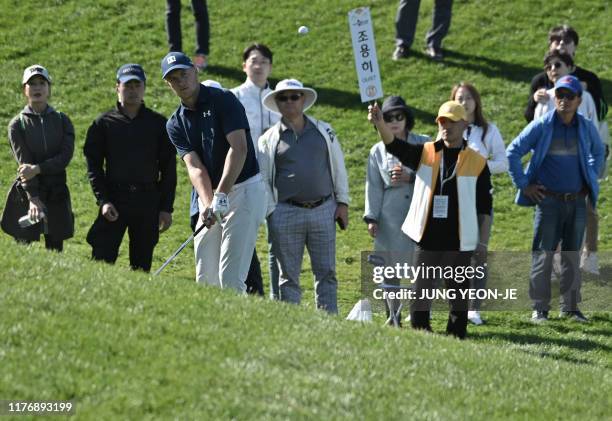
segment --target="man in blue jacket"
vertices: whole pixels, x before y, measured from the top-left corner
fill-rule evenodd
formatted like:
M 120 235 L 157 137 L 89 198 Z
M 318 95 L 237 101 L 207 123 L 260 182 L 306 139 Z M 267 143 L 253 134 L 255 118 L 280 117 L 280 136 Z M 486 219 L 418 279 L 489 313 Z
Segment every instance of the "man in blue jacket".
M 519 188 L 516 203 L 523 206 L 535 206 L 534 233 L 529 293 L 533 303 L 532 322 L 539 323 L 547 321 L 550 308 L 552 258 L 560 242 L 562 253 L 562 264 L 560 285 L 561 297 L 561 316 L 582 322 L 588 321 L 576 306 L 580 301 L 581 276 L 579 266 L 579 251 L 582 244 L 585 227 L 585 201 L 587 194 L 595 207 L 598 194 L 597 175 L 604 161 L 604 149 L 596 128 L 590 121 L 576 112 L 581 102 L 582 86 L 577 78 L 567 75 L 558 80 L 555 85 L 555 109 L 529 124 L 510 145 L 507 150 L 510 167 L 509 171 L 514 184 Z M 531 151 L 533 155 L 525 172 L 522 167 L 521 158 Z

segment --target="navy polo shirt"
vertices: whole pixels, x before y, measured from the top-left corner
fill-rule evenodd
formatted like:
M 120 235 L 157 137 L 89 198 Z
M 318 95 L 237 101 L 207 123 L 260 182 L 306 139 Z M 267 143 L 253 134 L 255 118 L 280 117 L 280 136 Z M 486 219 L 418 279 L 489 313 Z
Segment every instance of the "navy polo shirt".
M 244 129 L 246 133 L 247 155 L 243 168 L 235 183 L 242 182 L 259 173 L 259 168 L 244 107 L 230 91 L 200 85 L 200 90 L 195 110 L 187 108 L 182 104 L 171 116 L 166 125 L 169 138 L 182 159 L 187 153 L 196 152 L 204 165 L 210 177 L 213 189 L 216 189 L 222 176 L 227 154 L 231 146 L 225 136 L 235 130 Z M 192 195 L 191 214 L 197 213 L 197 196 Z

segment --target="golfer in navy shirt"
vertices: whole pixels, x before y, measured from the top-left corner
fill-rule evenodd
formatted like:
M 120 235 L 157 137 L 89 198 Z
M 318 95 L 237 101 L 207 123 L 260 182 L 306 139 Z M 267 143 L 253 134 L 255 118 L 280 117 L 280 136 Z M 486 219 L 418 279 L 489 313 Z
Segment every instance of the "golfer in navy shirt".
M 266 203 L 266 193 L 259 169 L 244 108 L 232 93 L 226 90 L 203 86 L 198 81 L 196 68 L 187 56 L 179 52 L 170 52 L 161 61 L 162 77 L 181 100 L 181 104 L 167 122 L 168 135 L 186 165 L 201 217 L 196 228 L 206 226 L 194 239 L 196 266 L 196 281 L 228 288 L 244 293 L 246 289 L 245 282 L 257 236 L 258 227 L 265 217 Z

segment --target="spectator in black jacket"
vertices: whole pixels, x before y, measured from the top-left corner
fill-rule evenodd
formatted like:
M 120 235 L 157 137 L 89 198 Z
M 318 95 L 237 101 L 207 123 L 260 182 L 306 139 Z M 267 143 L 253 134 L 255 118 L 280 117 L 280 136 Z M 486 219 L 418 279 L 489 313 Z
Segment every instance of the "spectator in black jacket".
M 87 236 L 87 241 L 92 247 L 93 259 L 114 263 L 124 234 L 127 228 L 130 239 L 130 264 L 133 269 L 150 270 L 154 246 L 158 243 L 159 233 L 168 229 L 172 222 L 172 215 L 176 184 L 176 167 L 175 150 L 170 142 L 165 128 L 166 118 L 146 107 L 143 102 L 146 78 L 144 71 L 139 64 L 125 64 L 118 69 L 116 89 L 119 97 L 116 108 L 100 115 L 88 129 L 84 149 L 88 170 L 88 175 L 100 212 Z
M 583 83 L 583 87 L 590 93 L 594 100 L 597 111 L 598 120 L 603 121 L 607 113 L 607 104 L 604 97 L 600 81 L 596 74 L 576 65 L 574 70 L 571 74 L 576 77 Z M 548 36 L 549 44 L 549 51 L 558 50 L 567 53 L 574 59 L 579 40 L 579 37 L 576 31 L 571 27 L 567 25 L 561 25 L 551 29 Z M 554 84 L 548 77 L 546 72 L 541 72 L 532 79 L 531 83 L 529 100 L 524 115 L 528 122 L 532 121 L 534 117 L 534 111 L 538 103 L 547 103 L 549 99 L 546 90 L 553 88 Z

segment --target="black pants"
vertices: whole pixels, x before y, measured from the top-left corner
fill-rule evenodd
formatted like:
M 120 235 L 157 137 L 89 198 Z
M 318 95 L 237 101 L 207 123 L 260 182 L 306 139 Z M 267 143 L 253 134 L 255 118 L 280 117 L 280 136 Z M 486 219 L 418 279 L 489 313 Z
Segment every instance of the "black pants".
M 209 55 L 209 21 L 206 0 L 191 0 L 192 9 L 195 20 L 196 46 L 195 54 Z M 169 47 L 169 51 L 182 51 L 181 16 L 181 4 L 180 0 L 166 0 L 166 27 Z
M 108 221 L 100 212 L 88 233 L 87 240 L 92 247 L 92 258 L 96 260 L 102 260 L 112 264 L 116 261 L 121 243 L 127 229 L 129 237 L 129 256 L 131 269 L 150 271 L 154 247 L 157 243 L 159 238 L 159 194 L 155 192 L 142 192 L 138 193 L 118 193 L 111 200 L 120 215 L 115 222 Z
M 255 249 L 254 248 L 252 259 L 250 265 L 249 270 L 246 281 L 246 290 L 248 294 L 264 296 L 263 278 L 262 277 L 260 263 Z M 190 226 L 193 232 L 195 230 L 200 214 L 190 215 Z
M 63 252 L 63 240 L 61 239 L 56 239 L 48 235 L 44 235 L 45 243 L 45 247 L 47 250 L 51 250 L 59 252 Z M 33 241 L 32 240 L 28 240 L 20 239 L 16 238 L 17 243 L 24 244 L 29 244 Z
M 429 312 L 432 304 L 432 299 L 420 297 L 434 292 L 440 280 L 438 267 L 442 269 L 442 274 L 452 270 L 455 275 L 470 266 L 472 252 L 448 251 L 430 251 L 424 250 L 417 246 L 415 252 L 415 267 L 421 266 L 425 269 L 429 269 L 428 276 L 419 276 L 415 283 L 415 295 L 416 299 L 411 302 L 411 326 L 416 329 L 423 329 L 431 331 L 430 316 Z M 467 324 L 468 298 L 463 299 L 458 291 L 470 289 L 470 281 L 459 276 L 442 276 L 447 292 L 454 289 L 456 298 L 449 300 L 450 308 L 446 331 L 449 334 L 462 339 L 466 337 Z
M 417 24 L 420 0 L 401 0 L 398 9 L 396 19 L 396 44 L 410 49 L 413 42 Z M 452 0 L 435 0 L 433 13 L 432 26 L 426 36 L 426 46 L 438 49 L 441 47 L 442 41 L 449 31 L 451 21 L 452 9 Z

